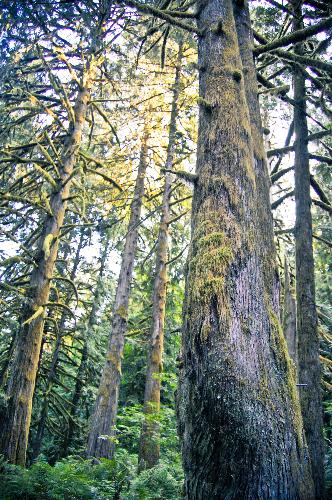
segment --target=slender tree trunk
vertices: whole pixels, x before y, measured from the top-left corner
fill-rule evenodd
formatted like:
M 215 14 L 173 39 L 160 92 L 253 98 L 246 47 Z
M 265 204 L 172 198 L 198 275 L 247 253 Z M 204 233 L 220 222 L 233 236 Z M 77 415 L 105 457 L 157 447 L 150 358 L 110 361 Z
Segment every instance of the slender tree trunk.
M 296 211 L 295 234 L 296 260 L 296 289 L 297 311 L 298 361 L 298 376 L 300 385 L 299 389 L 303 420 L 311 460 L 313 477 L 317 499 L 323 498 L 324 492 L 323 437 L 322 430 L 323 426 L 322 415 L 321 384 L 321 371 L 319 359 L 319 339 L 317 329 L 317 316 L 315 302 L 314 260 L 313 256 L 309 158 L 308 149 L 308 130 L 306 114 L 306 82 L 301 67 L 294 65 L 293 76 L 295 106 L 294 111 L 295 150 L 295 195 Z M 302 15 L 302 1 L 293 0 L 294 17 L 293 24 L 293 30 L 303 29 Z M 296 54 L 303 55 L 302 45 L 298 44 L 293 48 Z
M 27 304 L 22 315 L 21 326 L 17 343 L 7 392 L 8 402 L 3 419 L 3 425 L 1 431 L 1 451 L 9 462 L 25 465 L 27 443 L 31 418 L 32 402 L 40 353 L 44 322 L 45 307 L 49 299 L 50 286 L 58 250 L 60 232 L 64 219 L 71 183 L 71 176 L 75 163 L 78 149 L 81 143 L 83 127 L 88 104 L 94 71 L 91 64 L 84 84 L 77 97 L 74 111 L 75 119 L 64 146 L 61 163 L 58 167 L 60 172 L 60 178 L 57 189 L 53 192 L 50 202 L 52 213 L 45 221 L 43 232 L 40 238 L 36 266 L 32 272 L 30 283 L 30 293 L 27 299 Z
M 288 263 L 286 257 L 285 258 L 284 271 L 285 275 L 284 284 L 284 296 L 283 319 L 283 329 L 288 348 L 289 354 L 295 365 L 297 368 L 298 360 L 298 354 L 296 322 L 296 301 L 291 289 L 290 276 Z
M 121 366 L 127 322 L 128 307 L 135 255 L 137 247 L 138 229 L 144 192 L 144 182 L 147 165 L 147 133 L 146 128 L 143 134 L 140 159 L 134 194 L 130 212 L 130 219 L 122 259 L 115 299 L 108 350 L 102 374 L 90 428 L 87 449 L 87 455 L 97 457 L 112 458 L 115 450 L 114 438 L 115 434 L 115 427 L 118 405 L 119 390 L 121 378 Z
M 160 452 L 160 447 L 159 443 L 160 437 L 158 418 L 160 410 L 160 397 L 164 334 L 164 326 L 166 302 L 167 272 L 167 263 L 169 247 L 169 233 L 170 199 L 172 179 L 171 174 L 168 170 L 172 169 L 175 147 L 176 122 L 178 111 L 178 101 L 180 90 L 181 63 L 183 54 L 182 42 L 180 42 L 173 91 L 173 97 L 169 130 L 169 137 L 165 169 L 166 169 L 163 193 L 162 208 L 156 255 L 155 277 L 153 293 L 152 322 L 150 342 L 150 351 L 148 357 L 144 401 L 144 419 L 140 437 L 139 470 L 148 469 L 158 464 Z
M 78 411 L 78 407 L 81 397 L 86 377 L 88 361 L 89 346 L 88 344 L 89 336 L 97 322 L 97 315 L 100 308 L 103 295 L 102 290 L 102 282 L 109 250 L 110 237 L 108 233 L 104 242 L 104 247 L 102 252 L 99 272 L 96 289 L 90 314 L 85 328 L 83 334 L 83 345 L 82 354 L 79 367 L 77 372 L 74 392 L 72 397 L 70 413 L 70 418 L 68 423 L 68 427 L 66 432 L 62 449 L 62 456 L 67 456 L 69 447 L 70 447 L 74 436 L 76 426 L 75 423 L 75 418 Z
M 188 259 L 188 272 L 184 310 L 183 365 L 180 376 L 179 399 L 179 430 L 182 437 L 187 499 L 193 500 L 205 498 L 220 499 L 310 499 L 312 486 L 293 371 L 279 320 L 279 298 L 276 274 L 275 254 L 272 235 L 264 152 L 261 148 L 261 132 L 257 127 L 250 88 L 245 90 L 244 83 L 248 77 L 244 54 L 239 45 L 231 0 L 210 0 L 199 5 L 199 28 L 205 31 L 199 42 L 200 108 L 197 166 L 198 179 L 194 190 L 191 246 Z M 260 171 L 265 177 L 258 179 Z
M 43 439 L 47 421 L 49 404 L 49 399 L 55 380 L 63 336 L 63 328 L 64 328 L 67 315 L 65 311 L 64 311 L 61 316 L 57 333 L 55 346 L 53 351 L 51 363 L 48 371 L 43 398 L 42 407 L 39 420 L 38 422 L 37 431 L 33 445 L 32 457 L 32 461 L 36 460 L 39 455 Z M 82 230 L 80 235 L 80 239 L 78 245 L 75 256 L 72 270 L 70 274 L 70 279 L 74 281 L 80 260 L 80 255 L 83 244 L 84 231 Z M 65 253 L 65 258 L 68 257 Z M 69 295 L 67 298 L 70 299 Z

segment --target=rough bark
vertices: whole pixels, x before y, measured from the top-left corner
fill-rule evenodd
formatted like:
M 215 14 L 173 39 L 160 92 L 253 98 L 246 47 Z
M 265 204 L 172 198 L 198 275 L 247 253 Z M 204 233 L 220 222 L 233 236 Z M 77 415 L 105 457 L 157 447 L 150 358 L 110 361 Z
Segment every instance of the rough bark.
M 77 152 L 81 142 L 83 127 L 90 96 L 90 91 L 95 67 L 91 64 L 87 72 L 85 81 L 77 96 L 74 112 L 75 116 L 74 122 L 71 126 L 65 144 L 59 168 L 60 177 L 57 188 L 53 193 L 50 200 L 52 214 L 46 218 L 43 231 L 39 241 L 36 266 L 32 272 L 30 283 L 30 291 L 21 320 L 21 326 L 14 356 L 7 392 L 8 402 L 3 419 L 3 425 L 1 431 L 1 451 L 8 460 L 13 463 L 24 465 L 26 457 L 26 451 L 31 418 L 32 402 L 39 360 L 44 322 L 45 306 L 49 300 L 50 285 L 58 250 L 60 231 L 63 224 L 71 183 L 71 176 L 75 164 Z
M 99 387 L 97 398 L 91 422 L 86 455 L 107 458 L 112 458 L 115 450 L 115 427 L 118 405 L 119 390 L 121 377 L 121 367 L 127 322 L 128 306 L 138 235 L 138 229 L 144 192 L 144 181 L 147 165 L 147 133 L 146 128 L 143 135 L 140 159 L 133 200 L 130 211 L 130 218 L 121 265 L 115 298 L 108 349 Z
M 46 427 L 49 407 L 49 397 L 55 381 L 63 335 L 63 330 L 67 316 L 66 312 L 64 311 L 61 316 L 59 323 L 59 327 L 57 332 L 55 344 L 49 369 L 47 374 L 44 393 L 43 394 L 42 408 L 38 422 L 36 435 L 33 444 L 32 457 L 32 461 L 36 460 L 39 455 Z M 74 281 L 80 260 L 80 254 L 82 249 L 84 232 L 81 231 L 80 237 L 74 260 L 72 269 L 70 275 L 70 279 Z M 68 256 L 65 253 L 65 260 Z M 68 295 L 67 299 L 70 300 L 70 296 Z
M 189 254 L 184 311 L 183 358 L 179 390 L 179 430 L 182 437 L 184 467 L 186 475 L 186 496 L 192 500 L 205 498 L 250 499 L 284 499 L 311 498 L 311 483 L 293 370 L 279 321 L 279 303 L 275 257 L 271 226 L 271 214 L 268 201 L 268 179 L 256 111 L 257 104 L 252 100 L 251 75 L 245 73 L 253 63 L 243 68 L 241 58 L 248 64 L 245 46 L 240 52 L 231 0 L 211 0 L 199 5 L 199 29 L 205 29 L 205 35 L 199 40 L 200 108 L 197 165 L 198 178 L 194 190 L 191 246 Z
M 300 68 L 293 66 L 294 98 L 296 104 L 294 111 L 295 148 L 295 196 L 296 210 L 295 233 L 296 263 L 297 334 L 298 338 L 298 370 L 299 384 L 304 384 L 299 387 L 303 420 L 312 466 L 312 473 L 315 486 L 316 498 L 323 498 L 324 493 L 324 476 L 323 453 L 321 383 L 321 371 L 319 357 L 319 340 L 317 328 L 317 316 L 315 304 L 314 260 L 313 256 L 309 158 L 308 149 L 308 128 L 306 114 L 306 89 L 305 78 Z M 302 3 L 297 0 L 293 0 L 293 6 L 295 14 L 293 22 L 293 29 L 298 30 L 302 25 Z M 303 50 L 300 44 L 294 47 L 295 53 L 301 56 Z
M 170 172 L 173 164 L 175 147 L 176 122 L 178 111 L 178 101 L 180 89 L 181 64 L 183 49 L 180 41 L 173 91 L 173 96 L 169 129 L 169 136 L 167 154 L 165 166 L 165 178 L 163 194 L 160 225 L 156 253 L 155 278 L 154 282 L 152 306 L 152 323 L 150 341 L 150 349 L 147 364 L 147 371 L 145 384 L 144 405 L 144 419 L 140 439 L 139 462 L 139 470 L 148 469 L 158 464 L 160 451 L 159 440 L 160 436 L 158 418 L 160 410 L 160 399 L 164 333 L 164 325 L 166 302 L 167 272 L 167 262 L 169 247 L 170 198 L 171 192 L 172 176 Z
M 110 237 L 108 233 L 104 242 L 104 246 L 101 259 L 96 289 L 90 314 L 85 328 L 83 332 L 83 345 L 81 358 L 78 370 L 77 370 L 75 386 L 71 402 L 70 417 L 65 435 L 62 451 L 62 456 L 66 456 L 71 445 L 74 437 L 76 427 L 75 422 L 75 418 L 78 412 L 79 404 L 81 398 L 86 376 L 88 362 L 89 344 L 89 337 L 93 332 L 93 328 L 97 322 L 97 317 L 101 304 L 103 295 L 102 290 L 102 282 L 105 271 L 107 257 L 109 250 Z
M 292 292 L 290 278 L 289 268 L 288 263 L 285 257 L 284 270 L 284 295 L 283 318 L 283 330 L 287 344 L 289 354 L 295 365 L 297 367 L 298 362 L 297 345 L 296 314 L 296 300 Z

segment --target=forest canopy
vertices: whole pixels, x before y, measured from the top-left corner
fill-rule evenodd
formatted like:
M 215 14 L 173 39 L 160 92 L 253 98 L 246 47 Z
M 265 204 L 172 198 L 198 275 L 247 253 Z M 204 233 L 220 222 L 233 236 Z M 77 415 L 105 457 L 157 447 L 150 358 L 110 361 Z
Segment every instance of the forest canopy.
M 0 0 L 0 497 L 6 500 L 81 499 L 246 499 L 325 499 L 332 495 L 332 311 L 331 304 L 332 126 L 332 0 L 88 0 L 20 1 Z

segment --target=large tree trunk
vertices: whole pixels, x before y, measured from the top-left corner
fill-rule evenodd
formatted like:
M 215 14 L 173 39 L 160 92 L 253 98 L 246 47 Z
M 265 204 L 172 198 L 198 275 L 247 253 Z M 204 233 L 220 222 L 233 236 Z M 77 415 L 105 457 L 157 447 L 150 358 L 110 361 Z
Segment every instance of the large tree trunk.
M 45 307 L 49 299 L 51 281 L 57 256 L 61 228 L 63 224 L 71 183 L 71 177 L 75 163 L 77 152 L 81 142 L 83 127 L 90 95 L 90 89 L 92 84 L 94 69 L 91 64 L 84 85 L 77 95 L 75 107 L 75 120 L 65 142 L 61 165 L 58 165 L 60 176 L 57 189 L 53 192 L 50 202 L 52 213 L 45 221 L 43 232 L 40 238 L 36 262 L 36 266 L 32 272 L 26 306 L 21 319 L 21 327 L 15 351 L 7 392 L 8 402 L 3 419 L 3 425 L 1 431 L 1 451 L 9 462 L 25 465 L 27 443 L 31 418 L 32 402 L 39 360 L 44 323 Z
M 71 402 L 70 417 L 65 435 L 64 442 L 62 448 L 62 456 L 67 456 L 70 447 L 72 443 L 77 425 L 75 425 L 75 418 L 78 412 L 79 404 L 81 397 L 83 388 L 86 381 L 86 374 L 88 365 L 89 343 L 89 335 L 93 333 L 93 328 L 97 322 L 97 317 L 101 304 L 103 295 L 102 286 L 103 277 L 105 272 L 107 256 L 109 251 L 110 236 L 107 232 L 103 246 L 96 289 L 94 294 L 92 307 L 89 315 L 88 320 L 83 332 L 83 345 L 81 358 L 78 370 L 77 370 L 75 386 Z
M 300 398 L 305 432 L 311 460 L 313 477 L 317 499 L 323 497 L 324 484 L 323 443 L 322 427 L 321 372 L 319 357 L 319 339 L 317 329 L 317 317 L 315 299 L 314 261 L 313 256 L 309 158 L 308 149 L 308 130 L 306 112 L 306 92 L 305 77 L 300 67 L 294 65 L 293 76 L 295 106 L 294 111 L 295 150 L 295 195 L 296 211 L 295 234 L 296 260 L 296 289 L 297 311 L 298 359 L 298 370 Z M 302 2 L 298 0 L 293 0 L 294 15 L 293 22 L 293 30 L 303 29 L 302 14 Z M 299 56 L 303 54 L 302 44 L 294 46 L 294 50 Z
M 297 368 L 298 358 L 297 334 L 296 323 L 296 301 L 291 288 L 290 275 L 288 263 L 285 256 L 284 273 L 285 276 L 284 281 L 284 294 L 283 317 L 283 329 L 288 348 L 289 354 L 295 365 Z
M 206 498 L 249 499 L 305 499 L 312 498 L 312 487 L 293 372 L 279 320 L 279 298 L 277 286 L 275 255 L 272 235 L 264 152 L 251 97 L 252 88 L 245 89 L 243 81 L 251 76 L 241 63 L 246 61 L 244 52 L 239 47 L 231 0 L 211 0 L 200 5 L 199 28 L 206 30 L 199 42 L 200 108 L 197 171 L 198 176 L 193 201 L 192 240 L 188 260 L 188 272 L 184 310 L 183 365 L 180 376 L 179 399 L 179 431 L 182 436 L 187 498 L 191 500 Z M 263 171 L 263 179 L 257 179 Z
M 63 335 L 63 331 L 67 315 L 66 311 L 63 311 L 59 323 L 59 327 L 57 332 L 55 344 L 49 369 L 47 374 L 41 412 L 38 422 L 36 435 L 33 444 L 32 457 L 32 461 L 36 460 L 40 453 L 41 448 L 47 421 L 48 414 L 50 393 L 51 393 L 55 379 L 58 365 Z M 70 274 L 70 279 L 74 281 L 80 260 L 80 255 L 83 244 L 84 231 L 82 229 L 80 236 L 78 246 L 76 251 L 72 270 Z M 68 302 L 70 302 L 70 295 L 67 296 Z M 65 252 L 65 260 L 68 256 Z
M 166 302 L 167 272 L 167 262 L 169 246 L 170 199 L 172 179 L 170 171 L 173 165 L 175 146 L 176 122 L 178 111 L 178 99 L 180 91 L 181 62 L 183 53 L 182 42 L 180 42 L 173 91 L 173 97 L 169 130 L 169 137 L 165 169 L 166 169 L 163 193 L 162 208 L 156 255 L 155 277 L 153 290 L 152 323 L 150 341 L 150 351 L 148 357 L 144 401 L 144 419 L 140 439 L 139 462 L 139 470 L 148 469 L 158 464 L 160 452 L 160 447 L 159 443 L 160 437 L 158 418 L 160 410 L 160 397 L 164 334 L 164 326 Z
M 138 229 L 144 192 L 144 182 L 147 165 L 147 133 L 146 128 L 143 134 L 140 159 L 134 194 L 130 212 L 130 219 L 122 259 L 121 266 L 115 298 L 108 349 L 99 387 L 97 398 L 91 422 L 87 448 L 87 455 L 93 457 L 112 458 L 115 450 L 115 427 L 118 405 L 119 390 L 121 378 L 121 367 L 127 322 L 128 308 L 133 269 L 138 237 Z

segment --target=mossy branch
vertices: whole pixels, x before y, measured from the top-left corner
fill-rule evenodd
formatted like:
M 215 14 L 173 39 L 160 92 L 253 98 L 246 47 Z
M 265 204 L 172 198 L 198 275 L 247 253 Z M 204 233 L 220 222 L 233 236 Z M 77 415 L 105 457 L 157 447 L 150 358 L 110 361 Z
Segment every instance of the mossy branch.
M 76 317 L 75 315 L 68 306 L 60 302 L 47 302 L 44 307 L 58 307 L 66 310 L 74 320 L 76 326 Z
M 196 182 L 198 178 L 197 174 L 193 174 L 184 170 L 177 170 L 177 171 L 170 169 L 162 169 L 163 172 L 166 172 L 171 173 L 175 175 L 179 178 L 188 182 L 192 184 L 196 183 Z
M 290 86 L 288 85 L 280 85 L 282 86 L 272 87 L 264 90 L 260 90 L 259 93 L 260 95 L 265 94 L 270 94 L 285 95 L 289 92 L 290 88 Z
M 152 15 L 157 18 L 161 19 L 167 22 L 172 25 L 176 26 L 185 30 L 192 33 L 200 34 L 199 30 L 194 26 L 179 20 L 170 15 L 167 11 L 159 9 L 151 5 L 146 4 L 142 4 L 134 0 L 122 0 L 120 3 L 134 8 L 143 13 Z
M 109 126 L 116 140 L 118 145 L 121 147 L 121 144 L 115 128 L 108 118 L 106 113 L 94 102 L 92 102 L 92 105 L 97 111 L 104 120 Z
M 284 60 L 300 64 L 305 67 L 307 66 L 313 68 L 319 69 L 325 72 L 331 76 L 332 74 L 332 64 L 318 59 L 300 55 L 290 52 L 285 51 L 281 49 L 276 49 L 271 53 Z
M 34 314 L 27 319 L 27 320 L 22 323 L 22 325 L 28 325 L 33 321 L 39 317 L 43 312 L 44 311 L 44 307 L 43 306 L 39 306 L 36 310 Z
M 54 188 L 57 186 L 56 182 L 50 174 L 43 168 L 36 163 L 33 162 L 32 164 L 35 170 L 40 174 L 41 174 L 44 179 Z
M 294 151 L 295 146 L 294 144 L 290 146 L 286 146 L 282 148 L 278 148 L 270 150 L 267 151 L 267 157 L 269 158 L 275 156 L 281 156 L 290 152 Z M 328 136 L 332 135 L 332 130 L 324 130 L 309 135 L 307 139 L 309 143 L 310 142 L 316 141 L 326 136 Z
M 255 48 L 254 53 L 255 55 L 259 55 L 281 47 L 285 47 L 291 44 L 294 44 L 306 40 L 306 39 L 319 33 L 332 27 L 332 16 L 329 17 L 320 22 L 316 24 L 300 30 L 295 31 L 283 37 Z M 263 39 L 262 35 L 260 39 Z
M 115 181 L 111 178 L 109 177 L 105 174 L 96 170 L 88 168 L 86 168 L 86 170 L 87 172 L 92 173 L 101 177 L 105 180 L 110 183 L 117 189 L 121 192 L 123 191 L 122 187 Z
M 328 366 L 329 369 L 332 369 L 332 360 L 329 359 L 321 355 L 320 354 L 319 358 L 322 363 Z
M 3 199 L 3 201 L 10 201 L 14 202 L 21 203 L 24 205 L 29 205 L 37 208 L 42 210 L 51 216 L 53 215 L 49 208 L 45 207 L 39 203 L 23 197 L 12 195 L 8 193 L 0 193 Z
M 58 280 L 66 282 L 70 284 L 74 291 L 75 296 L 76 300 L 76 306 L 78 306 L 79 298 L 78 292 L 77 288 L 75 284 L 70 278 L 62 277 L 57 277 L 53 276 L 52 279 L 53 280 Z
M 30 264 L 34 264 L 34 261 L 31 259 L 22 256 L 16 255 L 18 256 L 12 256 L 7 258 L 0 262 L 0 267 L 7 267 L 20 262 L 25 262 Z

